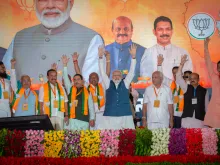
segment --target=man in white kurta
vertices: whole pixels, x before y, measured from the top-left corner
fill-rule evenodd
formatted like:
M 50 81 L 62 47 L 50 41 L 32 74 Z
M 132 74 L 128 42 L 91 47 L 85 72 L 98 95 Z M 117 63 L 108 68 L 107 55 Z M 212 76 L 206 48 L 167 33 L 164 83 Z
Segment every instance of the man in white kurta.
M 55 130 L 63 130 L 64 126 L 64 118 L 65 120 L 65 121 L 68 125 L 68 120 L 67 107 L 68 99 L 65 90 L 62 85 L 58 84 L 57 79 L 57 73 L 56 71 L 51 69 L 52 70 L 49 70 L 47 74 L 48 76 L 48 82 L 47 82 L 51 89 L 50 91 L 45 91 L 45 90 L 44 86 L 41 87 L 39 91 L 39 96 L 40 108 L 41 114 L 47 114 L 50 118 L 52 124 Z M 54 105 L 57 104 L 62 104 L 61 100 L 62 101 L 64 101 L 64 104 L 65 112 L 63 112 L 59 110 L 59 105 Z M 50 93 L 51 95 L 49 102 L 45 102 L 45 95 L 46 93 Z M 49 107 L 51 108 L 49 114 L 45 111 L 45 106 Z M 58 87 L 62 88 L 60 89 L 60 91 L 62 90 L 64 93 L 63 97 L 59 92 Z
M 153 72 L 157 70 L 157 56 L 159 55 L 163 55 L 164 60 L 162 65 L 163 69 L 163 75 L 170 79 L 174 79 L 173 78 L 172 70 L 173 66 L 179 66 L 181 60 L 181 56 L 185 55 L 186 53 L 188 60 L 184 66 L 183 71 L 190 70 L 192 70 L 192 62 L 189 53 L 185 50 L 173 44 L 171 44 L 171 38 L 173 33 L 173 29 L 172 22 L 169 18 L 162 16 L 160 16 L 155 20 L 154 25 L 154 31 L 153 29 L 154 34 L 157 38 L 157 44 L 147 49 L 146 49 L 141 61 L 140 74 L 143 77 L 148 77 L 150 78 Z
M 11 86 L 10 80 L 9 79 L 6 73 L 6 70 L 3 62 L 0 62 L 0 117 L 11 117 L 10 102 Z
M 173 102 L 171 90 L 167 85 L 162 84 L 163 78 L 163 76 L 161 72 L 157 71 L 153 73 L 152 77 L 153 83 L 151 86 L 147 87 L 144 94 L 143 107 L 143 118 L 142 116 L 143 126 L 146 127 L 147 125 L 148 129 L 166 128 L 173 127 Z

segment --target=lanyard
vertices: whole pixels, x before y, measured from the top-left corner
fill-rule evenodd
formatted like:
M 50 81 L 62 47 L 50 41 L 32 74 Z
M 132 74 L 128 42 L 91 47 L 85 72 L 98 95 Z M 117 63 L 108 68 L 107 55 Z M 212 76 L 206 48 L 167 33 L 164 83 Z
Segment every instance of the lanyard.
M 161 88 L 159 90 L 157 94 L 156 90 L 154 86 L 154 92 L 156 96 L 156 98 L 157 98 Z
M 51 87 L 51 89 L 55 97 L 56 100 L 56 87 L 55 85 L 53 90 Z
M 24 95 L 25 101 L 29 96 L 31 91 L 30 88 L 27 96 L 25 90 L 24 91 Z
M 82 89 L 83 90 L 82 88 L 76 95 L 77 96 L 82 93 Z
M 5 89 L 5 81 L 3 77 L 2 79 L 0 79 L 1 82 L 3 86 L 4 91 Z

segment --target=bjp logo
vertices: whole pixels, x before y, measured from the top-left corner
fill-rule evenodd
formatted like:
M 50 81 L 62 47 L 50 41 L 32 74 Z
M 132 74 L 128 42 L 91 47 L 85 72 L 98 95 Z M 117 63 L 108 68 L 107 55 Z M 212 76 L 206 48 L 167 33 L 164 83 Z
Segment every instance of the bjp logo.
M 16 0 L 18 5 L 19 5 L 21 9 L 26 11 L 30 12 L 34 10 L 34 0 Z

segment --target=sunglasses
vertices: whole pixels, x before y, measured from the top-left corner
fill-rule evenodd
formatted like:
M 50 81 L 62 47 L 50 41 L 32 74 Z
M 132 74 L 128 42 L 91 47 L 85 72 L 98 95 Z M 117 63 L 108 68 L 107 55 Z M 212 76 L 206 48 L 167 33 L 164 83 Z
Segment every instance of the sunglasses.
M 183 78 L 189 78 L 189 76 L 183 76 Z

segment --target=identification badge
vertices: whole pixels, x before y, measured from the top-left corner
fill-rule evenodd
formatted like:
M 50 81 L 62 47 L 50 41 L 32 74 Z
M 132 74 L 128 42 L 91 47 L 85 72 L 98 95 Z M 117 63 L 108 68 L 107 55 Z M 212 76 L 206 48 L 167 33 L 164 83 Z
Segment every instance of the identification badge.
M 192 103 L 193 105 L 197 104 L 197 98 L 192 98 Z
M 58 101 L 56 100 L 54 100 L 53 105 L 54 108 L 58 108 Z
M 98 96 L 93 96 L 93 101 L 94 103 L 98 102 L 97 97 Z
M 99 100 L 103 99 L 103 96 L 98 96 Z
M 26 103 L 25 102 L 22 106 L 22 110 L 27 111 L 28 109 L 28 104 Z
M 78 100 L 74 100 L 74 104 L 76 108 L 78 104 Z
M 9 99 L 9 93 L 6 91 L 4 91 L 3 94 L 4 99 Z
M 174 103 L 178 103 L 179 101 L 179 97 L 178 96 L 174 96 L 174 101 L 173 99 Z
M 159 108 L 160 106 L 160 100 L 155 100 L 154 102 L 154 106 L 155 108 Z

